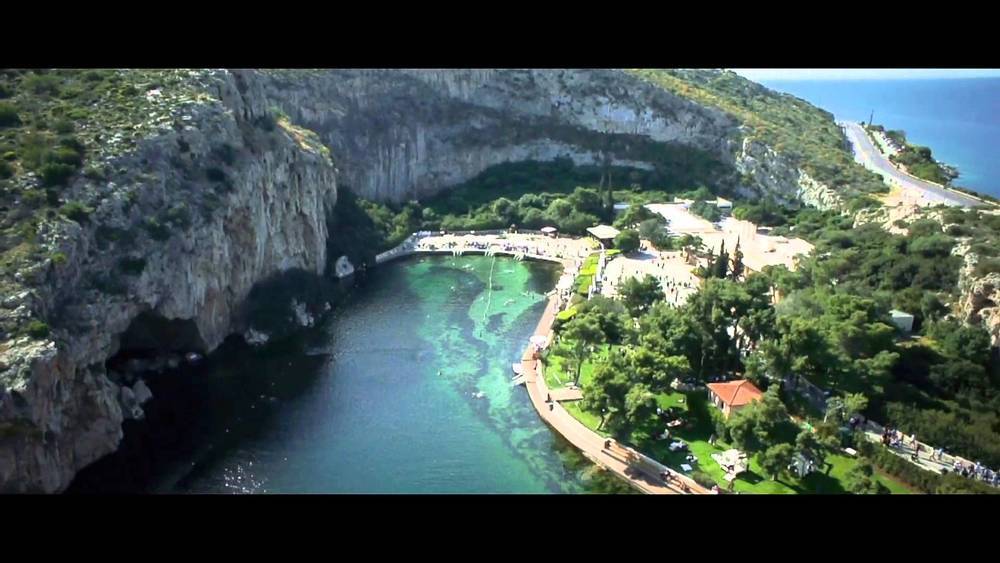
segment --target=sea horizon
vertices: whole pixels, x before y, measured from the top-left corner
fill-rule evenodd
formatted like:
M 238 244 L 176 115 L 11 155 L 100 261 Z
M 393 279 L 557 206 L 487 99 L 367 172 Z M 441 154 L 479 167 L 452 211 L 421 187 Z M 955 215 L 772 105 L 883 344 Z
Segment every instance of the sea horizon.
M 926 78 L 909 78 L 781 79 L 757 81 L 768 88 L 801 98 L 831 113 L 839 120 L 867 121 L 874 112 L 874 122 L 892 130 L 903 130 L 911 144 L 929 146 L 935 159 L 958 169 L 960 176 L 951 184 L 1000 198 L 1000 159 L 995 159 L 995 148 L 1000 142 L 1000 77 Z

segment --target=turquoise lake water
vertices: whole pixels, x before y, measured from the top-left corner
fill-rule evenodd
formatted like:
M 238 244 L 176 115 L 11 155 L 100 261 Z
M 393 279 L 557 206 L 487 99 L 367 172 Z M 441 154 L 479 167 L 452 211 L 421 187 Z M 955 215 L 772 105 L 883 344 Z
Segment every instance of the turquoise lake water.
M 335 312 L 332 319 L 300 343 L 262 352 L 239 347 L 216 355 L 202 373 L 149 382 L 157 398 L 149 408 L 151 422 L 126 426 L 126 448 L 80 473 L 72 492 L 137 491 L 196 493 L 530 493 L 625 492 L 628 487 L 606 474 L 598 472 L 538 418 L 523 387 L 511 387 L 511 363 L 519 358 L 545 306 L 545 293 L 555 285 L 558 266 L 500 258 L 435 256 L 406 259 L 377 268 Z
M 904 130 L 912 143 L 931 147 L 936 159 L 957 167 L 962 175 L 952 183 L 1000 198 L 1000 78 L 978 78 L 974 79 L 871 80 L 822 80 L 804 81 L 766 80 L 760 82 L 772 89 L 792 94 L 828 111 L 843 120 L 867 121 L 874 109 L 874 122 L 891 129 Z

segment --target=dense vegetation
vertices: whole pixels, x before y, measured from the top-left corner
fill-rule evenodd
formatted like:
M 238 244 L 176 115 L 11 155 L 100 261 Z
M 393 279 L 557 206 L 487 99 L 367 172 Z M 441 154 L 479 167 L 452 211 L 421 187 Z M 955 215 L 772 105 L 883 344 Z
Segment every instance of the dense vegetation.
M 71 69 L 59 70 L 26 70 L 0 69 L 0 193 L 0 294 L 14 290 L 9 277 L 20 269 L 47 260 L 39 245 L 38 234 L 41 223 L 67 219 L 82 223 L 87 221 L 97 202 L 72 200 L 66 188 L 79 176 L 95 182 L 104 180 L 110 173 L 100 161 L 134 147 L 137 141 L 157 127 L 168 97 L 172 102 L 194 100 L 196 96 L 187 80 L 187 71 Z M 146 95 L 154 90 L 159 96 Z
M 867 193 L 883 193 L 888 190 L 879 177 L 855 163 L 844 134 L 835 123 L 832 115 L 794 96 L 775 92 L 729 71 L 670 69 L 642 69 L 631 72 L 665 89 L 711 107 L 715 107 L 735 117 L 750 128 L 749 136 L 765 142 L 775 150 L 797 164 L 814 178 L 841 193 L 845 200 Z
M 655 449 L 656 442 L 648 437 L 650 412 L 670 389 L 665 386 L 675 378 L 703 380 L 722 374 L 748 377 L 763 388 L 777 389 L 776 383 L 801 377 L 852 403 L 852 397 L 865 398 L 845 410 L 861 412 L 954 453 L 1000 467 L 1000 363 L 985 330 L 948 315 L 957 296 L 956 282 L 962 260 L 950 253 L 958 243 L 967 244 L 987 265 L 1000 235 L 1000 216 L 980 210 L 940 209 L 909 224 L 907 235 L 891 234 L 873 223 L 855 227 L 851 218 L 810 209 L 792 210 L 763 202 L 738 204 L 736 213 L 766 217 L 778 233 L 800 235 L 816 243 L 816 251 L 794 273 L 778 266 L 742 279 L 731 274 L 737 257 L 715 258 L 714 266 L 702 271 L 706 283 L 683 307 L 668 307 L 657 295 L 655 279 L 624 283 L 621 305 L 599 300 L 564 323 L 554 359 L 580 334 L 587 334 L 585 350 L 621 347 L 618 353 L 575 357 L 574 366 L 589 365 L 583 382 L 585 397 L 576 413 L 613 435 Z M 807 402 L 785 390 L 781 409 L 773 398 L 716 428 L 715 435 L 756 454 L 755 462 L 762 471 L 778 471 L 789 455 L 802 449 L 795 429 L 777 430 L 774 424 L 789 414 L 816 416 Z M 868 455 L 876 468 L 898 475 L 920 489 L 934 492 L 981 491 L 981 485 L 958 477 L 933 478 L 901 467 L 889 457 Z M 861 464 L 842 479 L 845 489 L 861 492 L 883 492 L 871 465 Z M 844 445 L 859 442 L 832 425 L 814 425 L 827 457 Z M 914 313 L 916 339 L 903 338 L 888 318 L 892 307 Z M 625 321 L 612 328 L 614 319 L 638 318 L 638 329 Z M 629 210 L 632 221 L 649 222 L 639 210 Z M 776 306 L 770 301 L 772 290 L 783 297 Z M 574 325 L 587 323 L 591 330 L 576 331 Z
M 675 195 L 682 195 L 700 185 L 712 184 L 714 176 L 707 174 L 689 178 L 660 176 L 657 172 L 621 167 L 609 167 L 610 182 L 600 185 L 606 169 L 598 166 L 575 166 L 569 158 L 560 158 L 550 162 L 527 161 L 500 164 L 439 196 L 425 201 L 419 219 L 428 228 L 455 230 L 481 230 L 507 228 L 513 224 L 524 228 L 535 229 L 545 226 L 554 226 L 567 234 L 582 234 L 586 228 L 612 219 L 611 205 L 619 201 L 638 203 L 669 200 Z M 706 187 L 700 193 L 712 194 Z

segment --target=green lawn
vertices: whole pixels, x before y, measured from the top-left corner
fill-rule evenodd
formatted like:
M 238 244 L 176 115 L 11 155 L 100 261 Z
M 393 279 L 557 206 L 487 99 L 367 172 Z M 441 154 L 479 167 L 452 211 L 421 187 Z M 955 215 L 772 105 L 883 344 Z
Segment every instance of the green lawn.
M 641 451 L 670 467 L 679 470 L 682 463 L 686 463 L 687 452 L 669 452 L 669 443 L 676 437 L 688 443 L 690 451 L 699 461 L 693 465 L 695 471 L 701 471 L 713 479 L 723 488 L 727 487 L 722 468 L 711 458 L 711 454 L 723 452 L 731 447 L 727 444 L 718 441 L 714 446 L 708 442 L 714 432 L 716 419 L 722 415 L 706 399 L 704 393 L 685 393 L 674 392 L 657 395 L 657 402 L 661 409 L 676 407 L 685 411 L 689 425 L 671 429 L 671 439 L 659 440 L 652 437 L 664 430 L 664 423 L 653 416 L 646 425 L 633 431 L 629 441 Z M 798 494 L 805 493 L 822 494 L 845 493 L 842 482 L 848 471 L 858 463 L 856 459 L 843 455 L 831 455 L 826 459 L 829 464 L 828 471 L 814 472 L 801 480 L 785 475 L 776 481 L 765 475 L 755 457 L 751 459 L 749 471 L 742 474 L 736 479 L 734 490 L 742 493 L 755 494 Z M 597 416 L 581 410 L 578 402 L 562 403 L 567 411 L 589 428 L 596 431 L 599 420 Z M 912 492 L 908 487 L 886 475 L 877 474 L 876 478 L 894 494 L 908 494 Z M 601 435 L 606 436 L 606 432 L 598 431 Z
M 564 387 L 573 380 L 573 373 L 565 368 L 565 359 L 553 351 L 546 357 L 544 369 L 544 373 L 546 384 L 550 389 L 558 389 Z M 613 350 L 618 346 L 604 344 L 591 357 L 583 363 L 579 382 L 581 387 L 589 383 L 595 364 L 607 356 L 609 350 Z

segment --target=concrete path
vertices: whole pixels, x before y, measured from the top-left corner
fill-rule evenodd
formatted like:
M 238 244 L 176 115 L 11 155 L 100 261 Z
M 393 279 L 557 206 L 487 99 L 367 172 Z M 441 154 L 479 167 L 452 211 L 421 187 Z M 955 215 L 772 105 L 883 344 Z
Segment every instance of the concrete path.
M 550 390 L 544 380 L 541 362 L 537 359 L 534 345 L 530 343 L 521 356 L 521 375 L 514 381 L 525 385 L 533 405 L 543 420 L 593 462 L 609 470 L 638 490 L 652 494 L 712 494 L 709 490 L 675 470 L 669 470 L 676 478 L 669 484 L 658 477 L 659 473 L 668 471 L 667 467 L 635 450 L 619 445 L 609 450 L 604 447 L 606 439 L 580 422 L 560 405 L 559 401 L 582 399 L 580 390 Z M 411 254 L 453 252 L 510 254 L 557 262 L 563 264 L 563 272 L 557 287 L 563 287 L 574 278 L 581 259 L 594 251 L 594 242 L 583 238 L 551 237 L 532 234 L 477 235 L 429 234 L 421 236 L 415 235 L 399 246 L 381 255 L 378 263 Z M 545 336 L 548 342 L 553 342 L 552 324 L 564 301 L 559 291 L 554 291 L 549 298 L 546 308 L 534 331 L 532 336 Z M 632 473 L 626 459 L 629 455 L 642 459 L 646 466 L 656 469 L 653 475 Z M 549 396 L 556 400 L 547 402 Z
M 546 398 L 552 393 L 548 388 L 541 373 L 540 361 L 535 358 L 533 346 L 529 345 L 522 357 L 522 365 L 525 385 L 532 402 L 542 419 L 583 453 L 587 458 L 611 471 L 640 491 L 651 494 L 712 494 L 709 490 L 687 477 L 680 476 L 676 470 L 669 471 L 678 477 L 674 483 L 668 484 L 655 475 L 635 474 L 626 470 L 630 467 L 625 457 L 630 453 L 645 460 L 650 466 L 659 466 L 659 471 L 666 471 L 665 467 L 637 451 L 621 446 L 609 450 L 604 448 L 606 439 L 588 428 L 576 419 L 557 402 L 547 403 Z M 558 311 L 558 299 L 553 295 L 533 334 L 544 335 L 551 341 L 553 320 Z

